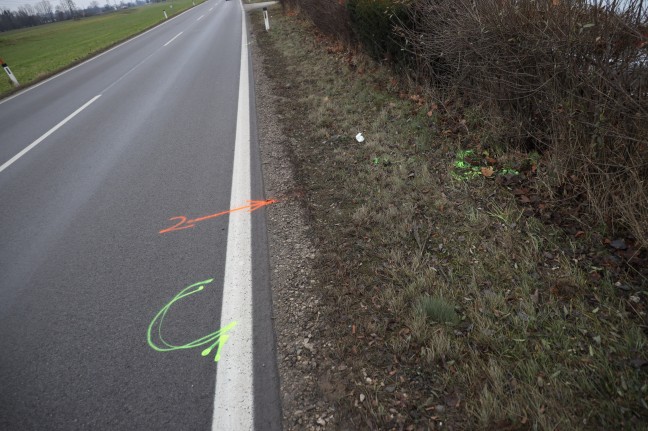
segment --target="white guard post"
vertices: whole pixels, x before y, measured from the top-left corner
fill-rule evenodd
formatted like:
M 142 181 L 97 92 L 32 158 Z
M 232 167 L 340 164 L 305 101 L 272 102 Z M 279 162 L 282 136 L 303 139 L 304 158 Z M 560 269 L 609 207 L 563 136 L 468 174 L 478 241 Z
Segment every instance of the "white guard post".
M 167 10 L 163 10 L 163 12 L 165 20 L 169 18 L 168 17 L 166 11 Z
M 266 31 L 269 31 L 270 27 L 269 18 L 268 14 L 267 7 L 263 7 L 263 11 L 265 26 Z
M 20 85 L 18 81 L 8 66 L 1 57 L 0 62 L 3 68 L 9 77 L 15 87 L 17 87 Z

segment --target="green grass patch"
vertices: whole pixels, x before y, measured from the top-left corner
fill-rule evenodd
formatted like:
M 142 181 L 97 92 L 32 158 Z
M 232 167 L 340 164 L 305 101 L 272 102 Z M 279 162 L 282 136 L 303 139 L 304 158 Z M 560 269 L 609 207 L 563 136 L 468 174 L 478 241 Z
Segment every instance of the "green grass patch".
M 167 12 L 169 18 L 193 6 L 192 0 L 176 0 L 172 2 L 153 4 L 78 20 L 71 20 L 7 32 L 0 35 L 0 57 L 5 60 L 22 86 L 26 86 L 53 74 L 104 50 L 163 21 L 163 9 Z M 15 90 L 3 70 L 0 80 L 0 98 Z
M 418 313 L 426 318 L 431 322 L 457 324 L 459 321 L 459 317 L 451 304 L 442 298 L 425 295 L 419 299 L 416 310 Z

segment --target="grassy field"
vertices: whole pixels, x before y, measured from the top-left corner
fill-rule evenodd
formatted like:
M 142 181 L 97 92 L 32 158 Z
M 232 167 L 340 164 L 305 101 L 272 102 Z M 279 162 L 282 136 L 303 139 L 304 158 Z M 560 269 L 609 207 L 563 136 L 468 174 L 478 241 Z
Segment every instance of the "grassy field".
M 81 61 L 155 25 L 163 20 L 163 9 L 171 17 L 193 6 L 192 0 L 176 0 L 172 2 L 153 4 L 74 21 L 67 21 L 7 32 L 0 35 L 0 57 L 5 60 L 22 86 L 30 84 Z M 13 91 L 13 87 L 3 70 L 0 80 L 0 98 Z M 197 5 L 204 0 L 196 0 Z
M 281 101 L 277 107 L 287 141 L 298 171 L 319 252 L 316 271 L 321 292 L 319 325 L 308 334 L 321 348 L 316 352 L 300 351 L 304 361 L 318 364 L 314 380 L 328 382 L 321 387 L 320 403 L 331 403 L 332 418 L 326 429 L 575 430 L 648 429 L 647 290 L 595 263 L 592 254 L 614 261 L 611 250 L 589 234 L 571 235 L 526 213 L 500 175 L 488 170 L 470 178 L 456 173 L 457 153 L 486 138 L 488 119 L 478 106 L 461 106 L 453 100 L 424 97 L 401 83 L 391 72 L 317 34 L 307 21 L 274 13 L 272 32 L 263 31 L 261 18 L 255 16 L 258 42 L 265 56 L 264 69 Z M 525 158 L 518 154 L 490 154 L 495 158 Z M 354 137 L 360 131 L 367 139 L 360 144 Z M 325 389 L 341 387 L 340 397 Z

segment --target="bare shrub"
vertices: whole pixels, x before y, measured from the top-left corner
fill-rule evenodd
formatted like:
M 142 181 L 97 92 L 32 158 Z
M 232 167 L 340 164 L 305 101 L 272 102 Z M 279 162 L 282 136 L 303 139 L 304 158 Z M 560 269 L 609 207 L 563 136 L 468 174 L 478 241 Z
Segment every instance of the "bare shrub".
M 337 38 L 348 46 L 353 45 L 354 40 L 349 18 L 349 14 L 345 4 L 345 0 L 281 0 L 284 9 L 297 10 L 304 12 L 321 32 L 329 36 Z
M 402 32 L 394 31 L 398 27 L 409 27 L 409 15 L 407 5 L 399 0 L 348 0 L 347 7 L 354 33 L 366 52 L 377 61 L 386 60 L 390 63 L 406 67 L 414 62 L 410 57 L 410 53 L 401 47 L 407 42 L 402 38 Z
M 573 182 L 585 190 L 592 212 L 611 227 L 629 229 L 637 240 L 648 246 L 648 101 L 648 5 L 641 0 L 613 0 L 596 4 L 582 0 L 422 0 L 413 4 L 410 11 L 414 29 L 403 31 L 429 82 L 436 86 L 459 89 L 468 99 L 490 102 L 508 122 L 509 145 L 543 151 L 552 160 L 556 183 Z

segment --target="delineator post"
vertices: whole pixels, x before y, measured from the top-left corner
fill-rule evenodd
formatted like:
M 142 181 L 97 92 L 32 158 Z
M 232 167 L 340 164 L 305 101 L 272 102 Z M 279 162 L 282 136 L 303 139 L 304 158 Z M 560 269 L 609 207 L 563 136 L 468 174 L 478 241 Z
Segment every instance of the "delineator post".
M 268 11 L 267 12 L 267 7 L 263 7 L 263 11 L 265 26 L 266 31 L 269 31 L 270 27 Z
M 15 87 L 17 87 L 20 85 L 14 74 L 12 72 L 9 67 L 6 63 L 2 58 L 0 58 L 0 62 L 2 66 L 2 67 L 5 71 Z

